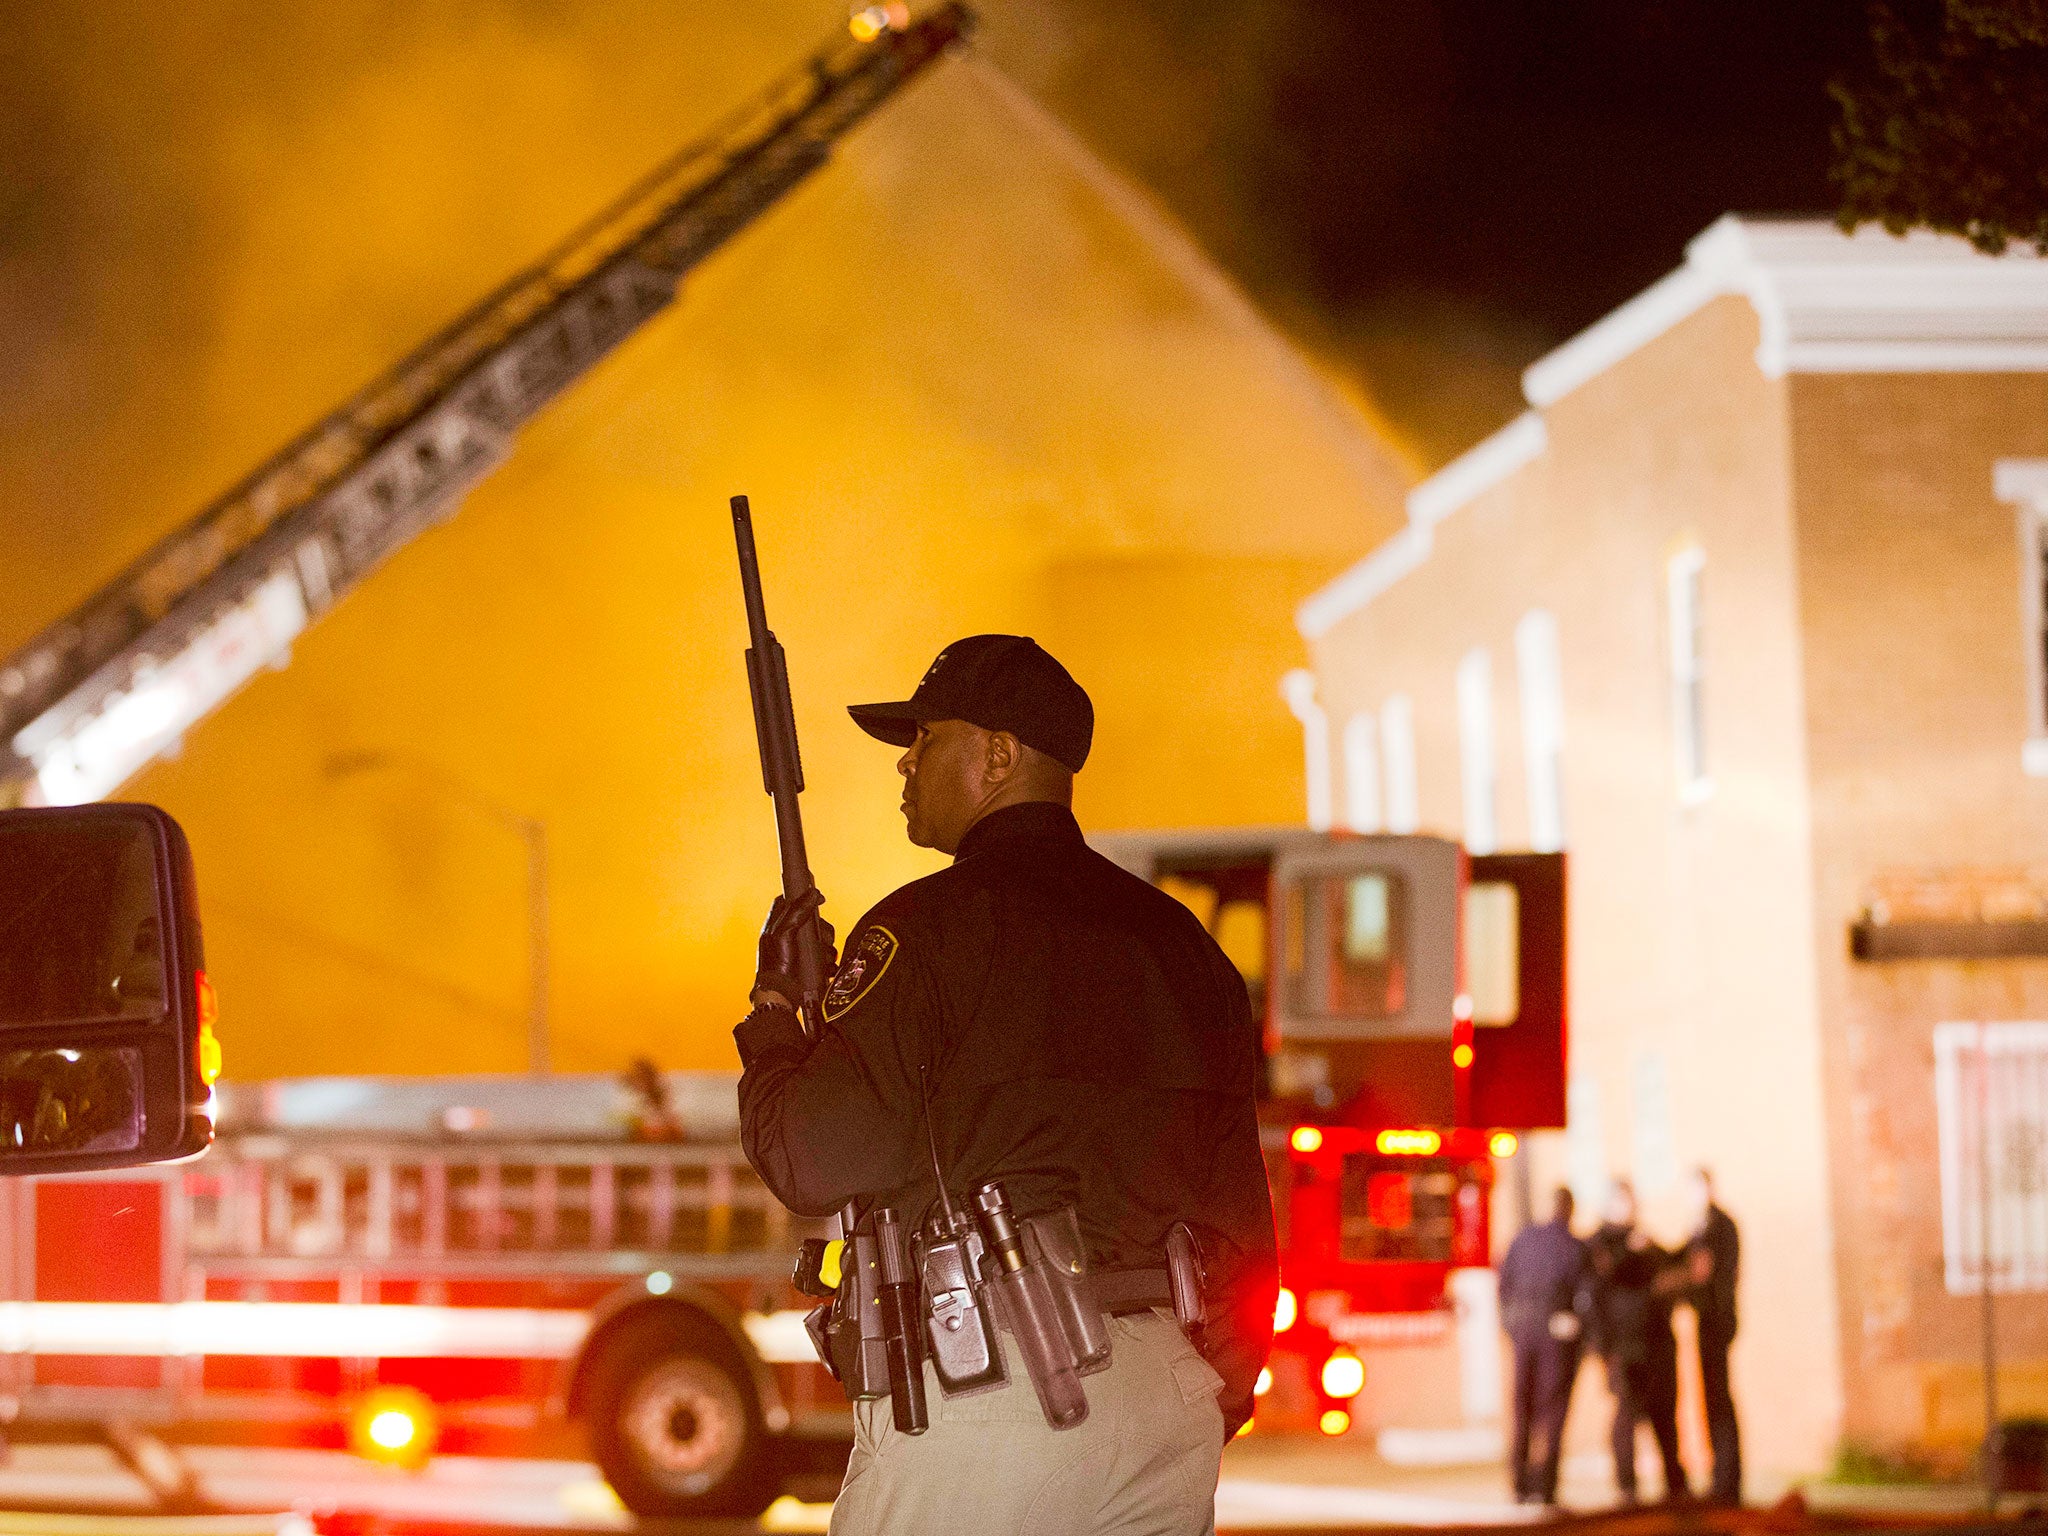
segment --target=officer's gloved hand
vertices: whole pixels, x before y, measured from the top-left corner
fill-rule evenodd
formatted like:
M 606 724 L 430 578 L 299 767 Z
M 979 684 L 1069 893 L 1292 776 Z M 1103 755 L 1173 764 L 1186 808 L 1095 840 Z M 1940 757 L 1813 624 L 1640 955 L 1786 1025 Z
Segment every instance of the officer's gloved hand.
M 772 904 L 759 939 L 754 995 L 755 1002 L 778 1002 L 795 1008 L 803 993 L 799 974 L 798 955 L 805 931 L 814 925 L 824 957 L 824 970 L 828 975 L 836 966 L 836 936 L 832 925 L 820 915 L 823 896 L 814 886 L 793 901 L 779 894 Z

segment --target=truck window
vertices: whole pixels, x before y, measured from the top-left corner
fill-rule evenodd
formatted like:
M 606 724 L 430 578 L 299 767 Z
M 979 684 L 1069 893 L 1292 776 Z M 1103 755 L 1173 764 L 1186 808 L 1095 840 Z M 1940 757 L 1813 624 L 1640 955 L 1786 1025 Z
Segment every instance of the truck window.
M 0 831 L 0 934 L 9 939 L 0 948 L 0 1024 L 154 1017 L 165 1011 L 167 997 L 152 840 L 142 827 L 110 821 L 79 824 L 56 836 L 46 828 Z
M 1407 887 L 1400 873 L 1384 869 L 1319 876 L 1290 887 L 1286 893 L 1286 959 L 1290 1009 L 1298 1014 L 1335 1019 L 1381 1021 L 1399 1017 L 1406 1006 Z
M 1511 882 L 1475 882 L 1467 888 L 1463 916 L 1465 989 L 1473 1004 L 1473 1022 L 1479 1026 L 1511 1026 L 1519 1015 L 1520 919 L 1518 890 Z
M 1212 930 L 1219 946 L 1244 977 L 1249 987 L 1258 988 L 1265 980 L 1267 965 L 1267 926 L 1264 903 L 1247 900 L 1233 900 L 1223 905 Z
M 1346 1262 L 1391 1261 L 1447 1263 L 1452 1259 L 1458 1177 L 1441 1164 L 1358 1153 L 1347 1155 L 1343 1164 L 1340 1258 Z
M 1158 888 L 1178 901 L 1189 909 L 1206 930 L 1214 933 L 1219 897 L 1217 891 L 1212 885 L 1169 873 L 1157 881 Z

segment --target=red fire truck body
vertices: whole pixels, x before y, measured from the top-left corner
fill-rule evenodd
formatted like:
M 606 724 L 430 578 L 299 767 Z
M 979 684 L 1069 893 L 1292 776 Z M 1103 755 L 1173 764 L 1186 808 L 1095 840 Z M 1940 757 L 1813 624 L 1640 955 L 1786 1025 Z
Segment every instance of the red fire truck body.
M 1565 1123 L 1564 858 L 1555 854 L 1472 855 L 1437 837 L 1328 835 L 1295 829 L 1118 834 L 1094 840 L 1104 853 L 1187 902 L 1243 972 L 1263 1026 L 1264 1090 L 1261 1113 L 1280 1242 L 1282 1292 L 1261 1423 L 1314 1423 L 1330 1434 L 1344 1432 L 1366 1375 L 1359 1348 L 1446 1342 L 1458 1327 L 1452 1277 L 1490 1265 L 1489 1213 L 1496 1165 L 1515 1155 L 1521 1133 Z
M 668 1087 L 709 1140 L 634 1142 L 616 1113 L 624 1096 L 610 1079 L 316 1079 L 235 1086 L 226 1094 L 216 1147 L 185 1165 L 105 1175 L 0 1181 L 0 1386 L 18 1424 L 159 1423 L 190 1435 L 339 1444 L 406 1462 L 432 1448 L 541 1449 L 574 1420 L 623 1501 L 647 1515 L 763 1508 L 812 1445 L 842 1448 L 851 1433 L 841 1392 L 817 1363 L 788 1274 L 804 1228 L 759 1183 L 736 1146 L 732 1075 L 671 1074 Z
M 761 1185 L 738 1150 L 733 1076 L 672 1073 L 666 1081 L 690 1140 L 636 1143 L 625 1130 L 625 1092 L 609 1078 L 321 1079 L 222 1085 L 219 1143 L 191 1164 L 112 1175 L 0 1181 L 0 1412 L 31 1426 L 153 1421 L 187 1434 L 340 1443 L 404 1461 L 433 1444 L 483 1450 L 546 1446 L 573 1422 L 628 1507 L 650 1514 L 761 1508 L 791 1470 L 840 1457 L 851 1432 L 841 1392 L 818 1365 L 788 1273 L 804 1229 Z M 1259 1422 L 1343 1428 L 1365 1375 L 1358 1350 L 1448 1340 L 1452 1277 L 1487 1265 L 1492 1172 L 1519 1132 L 1564 1120 L 1563 870 L 1558 856 L 1469 856 L 1443 839 L 1233 831 L 1106 836 L 1102 850 L 1190 903 L 1244 972 L 1264 1027 L 1264 1132 L 1280 1237 L 1283 1290 L 1272 1383 Z

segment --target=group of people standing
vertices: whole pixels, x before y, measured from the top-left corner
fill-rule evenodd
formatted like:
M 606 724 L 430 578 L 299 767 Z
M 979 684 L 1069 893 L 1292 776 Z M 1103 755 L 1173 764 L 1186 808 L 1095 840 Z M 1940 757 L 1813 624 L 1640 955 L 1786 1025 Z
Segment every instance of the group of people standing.
M 1585 1240 L 1573 1233 L 1574 1200 L 1569 1190 L 1557 1190 L 1551 1221 L 1525 1228 L 1512 1242 L 1498 1272 L 1502 1321 L 1513 1348 L 1514 1392 L 1510 1469 L 1517 1498 L 1526 1503 L 1555 1505 L 1564 1423 L 1580 1363 L 1586 1352 L 1601 1358 L 1615 1405 L 1611 1439 L 1617 1488 L 1624 1503 L 1637 1503 L 1636 1428 L 1649 1424 L 1661 1455 L 1666 1499 L 1685 1500 L 1693 1495 L 1680 1457 L 1677 1432 L 1678 1348 L 1672 1313 L 1680 1303 L 1693 1309 L 1713 1469 L 1708 1498 L 1723 1505 L 1740 1503 L 1741 1466 L 1738 1428 L 1729 1386 L 1728 1353 L 1735 1334 L 1739 1240 L 1735 1223 L 1714 1199 L 1711 1176 L 1701 1168 L 1689 1182 L 1696 1218 L 1692 1236 L 1677 1248 L 1661 1247 L 1637 1226 L 1634 1191 L 1625 1180 L 1611 1186 L 1601 1225 Z

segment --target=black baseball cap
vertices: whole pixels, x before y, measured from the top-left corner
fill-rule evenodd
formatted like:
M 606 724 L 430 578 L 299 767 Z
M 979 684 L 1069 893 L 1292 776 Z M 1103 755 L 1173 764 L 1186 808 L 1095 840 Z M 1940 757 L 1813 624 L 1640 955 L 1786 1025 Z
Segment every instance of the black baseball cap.
M 866 733 L 901 748 L 912 744 L 918 723 L 958 718 L 987 730 L 1009 731 L 1025 744 L 1054 758 L 1076 773 L 1083 767 L 1092 743 L 1094 712 L 1089 696 L 1057 660 L 1027 636 L 989 634 L 962 638 L 941 650 L 907 701 L 849 706 L 849 713 Z

